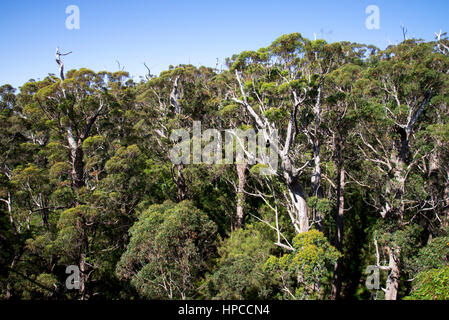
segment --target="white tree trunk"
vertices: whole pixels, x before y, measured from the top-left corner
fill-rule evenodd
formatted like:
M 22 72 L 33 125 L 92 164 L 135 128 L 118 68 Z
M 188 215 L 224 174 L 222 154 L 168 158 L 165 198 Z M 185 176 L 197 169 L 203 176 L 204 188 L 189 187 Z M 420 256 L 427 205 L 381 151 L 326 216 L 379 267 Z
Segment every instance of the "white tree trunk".
M 237 228 L 241 228 L 243 224 L 244 215 L 245 193 L 246 175 L 247 163 L 237 163 L 236 168 L 238 176 L 237 202 L 236 213 L 237 216 L 237 220 L 235 226 Z
M 389 269 L 390 269 L 386 284 L 385 300 L 397 300 L 398 290 L 399 286 L 400 270 L 399 266 L 400 262 L 400 248 L 395 248 L 387 247 L 389 255 Z
M 306 198 L 301 187 L 299 183 L 296 182 L 289 184 L 288 189 L 293 211 L 289 213 L 293 221 L 294 226 L 297 233 L 303 233 L 309 231 L 309 226 L 308 207 L 306 202 Z

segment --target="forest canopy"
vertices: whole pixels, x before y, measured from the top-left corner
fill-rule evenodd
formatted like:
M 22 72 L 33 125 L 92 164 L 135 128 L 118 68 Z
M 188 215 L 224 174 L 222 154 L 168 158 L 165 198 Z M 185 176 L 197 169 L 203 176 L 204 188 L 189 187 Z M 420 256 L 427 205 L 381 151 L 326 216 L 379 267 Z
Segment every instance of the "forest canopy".
M 223 69 L 189 65 L 172 66 L 158 76 L 149 73 L 139 83 L 124 70 L 95 72 L 86 68 L 65 71 L 61 55 L 57 56 L 59 74 L 50 73 L 44 80 L 30 80 L 17 89 L 7 84 L 0 86 L 0 299 L 206 299 L 449 299 L 449 41 L 444 35 L 431 42 L 411 38 L 382 50 L 371 45 L 308 39 L 297 33 L 282 35 L 267 47 L 230 56 Z M 240 138 L 239 132 L 254 132 L 260 140 L 251 150 L 250 143 Z M 171 156 L 188 149 L 187 161 L 173 162 Z M 222 140 L 221 149 L 207 147 L 212 138 Z M 223 161 L 226 146 L 235 162 Z M 73 280 L 67 271 L 69 266 L 80 275 Z M 217 161 L 192 161 L 213 155 Z M 276 161 L 264 161 L 268 154 Z

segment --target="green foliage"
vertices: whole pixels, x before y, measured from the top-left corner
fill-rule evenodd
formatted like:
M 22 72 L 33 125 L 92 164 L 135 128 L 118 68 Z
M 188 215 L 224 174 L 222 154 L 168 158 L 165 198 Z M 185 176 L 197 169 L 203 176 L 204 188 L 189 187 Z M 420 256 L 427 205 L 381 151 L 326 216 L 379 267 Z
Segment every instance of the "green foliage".
M 44 273 L 40 275 L 36 278 L 36 282 L 43 286 L 36 286 L 36 291 L 37 291 L 44 295 L 48 297 L 53 295 L 52 289 L 53 289 L 53 291 L 56 286 L 57 288 L 58 280 L 53 274 Z
M 425 270 L 442 268 L 449 265 L 449 237 L 439 237 L 434 239 L 424 247 L 420 249 L 413 263 L 413 269 L 417 272 Z
M 282 288 L 284 292 L 281 297 L 288 299 L 320 299 L 324 298 L 329 294 L 330 280 L 334 265 L 341 254 L 333 247 L 329 243 L 322 233 L 314 230 L 297 235 L 293 240 L 293 244 L 294 252 L 278 257 L 272 256 L 265 262 L 265 269 L 271 272 Z
M 369 299 L 371 292 L 363 286 L 365 268 L 379 259 L 382 266 L 389 263 L 389 248 L 397 249 L 400 273 L 398 298 L 427 299 L 446 299 L 449 250 L 447 234 L 449 140 L 449 58 L 447 50 L 437 43 L 411 39 L 383 50 L 368 45 L 346 42 L 329 43 L 320 39 L 310 41 L 297 32 L 280 37 L 266 47 L 242 52 L 227 59 L 225 70 L 181 64 L 135 83 L 126 72 L 95 72 L 86 68 L 67 71 L 63 81 L 53 74 L 38 81 L 30 80 L 17 91 L 9 85 L 0 86 L 0 297 L 7 299 L 134 299 L 138 298 L 243 299 L 328 299 L 335 262 L 341 262 L 342 298 Z M 174 144 L 169 137 L 174 129 L 185 128 L 190 134 L 194 121 L 201 121 L 204 128 L 270 130 L 278 133 L 280 162 L 275 174 L 269 177 L 260 173 L 268 166 L 257 161 L 238 174 L 234 164 L 173 165 L 168 157 Z M 298 214 L 291 191 L 297 184 L 301 186 L 307 205 L 309 224 L 322 230 L 298 234 Z M 68 292 L 64 286 L 66 265 L 83 266 L 84 290 Z M 337 232 L 336 214 L 339 200 L 344 200 L 344 228 L 341 254 L 330 244 Z M 243 226 L 236 230 L 236 205 L 243 209 Z M 444 36 L 439 43 L 449 43 Z
M 203 289 L 205 298 L 212 299 L 251 300 L 271 298 L 272 292 L 270 276 L 264 269 L 263 266 L 268 257 L 273 246 L 272 242 L 264 238 L 262 234 L 252 225 L 248 225 L 244 229 L 240 229 L 232 233 L 230 237 L 221 241 L 218 247 L 218 257 L 215 269 L 207 276 L 203 285 L 206 289 Z
M 419 273 L 415 282 L 410 296 L 403 299 L 408 300 L 449 300 L 449 267 L 438 269 L 433 269 Z
M 421 248 L 411 263 L 415 278 L 413 282 L 412 290 L 410 295 L 404 298 L 407 300 L 449 300 L 449 237 L 438 237 L 429 242 L 425 247 Z
M 280 109 L 276 108 L 271 108 L 264 112 L 264 116 L 268 117 L 266 118 L 273 122 L 278 121 L 285 119 L 286 115 L 287 114 Z
M 213 250 L 215 239 L 216 227 L 205 214 L 196 208 L 190 202 L 186 201 L 178 204 L 167 202 L 161 205 L 154 205 L 140 215 L 138 220 L 130 229 L 130 242 L 117 267 L 117 275 L 123 279 L 129 279 L 140 295 L 146 298 L 155 299 L 166 299 L 193 298 L 197 293 L 197 283 L 205 269 L 209 258 Z
M 333 205 L 332 202 L 325 198 L 321 199 L 316 196 L 312 196 L 307 199 L 307 203 L 310 208 L 316 209 L 316 210 L 324 215 L 329 215 L 333 209 Z
M 85 244 L 85 231 L 82 227 L 85 220 L 91 221 L 95 216 L 95 212 L 83 204 L 62 212 L 57 223 L 58 233 L 53 245 L 55 252 L 59 253 L 61 261 L 60 263 L 75 264 L 79 256 L 79 251 L 83 252 Z

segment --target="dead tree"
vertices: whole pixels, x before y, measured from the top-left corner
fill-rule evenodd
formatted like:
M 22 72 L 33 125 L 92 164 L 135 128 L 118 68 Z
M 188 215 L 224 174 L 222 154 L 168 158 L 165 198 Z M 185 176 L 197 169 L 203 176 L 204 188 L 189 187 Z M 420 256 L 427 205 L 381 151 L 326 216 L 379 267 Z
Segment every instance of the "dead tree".
M 65 56 L 70 54 L 73 52 L 61 53 L 59 50 L 59 46 L 58 48 L 57 46 L 55 55 L 56 57 L 56 61 L 59 66 L 60 74 L 61 81 L 62 80 L 64 80 L 64 65 L 61 59 L 61 56 Z

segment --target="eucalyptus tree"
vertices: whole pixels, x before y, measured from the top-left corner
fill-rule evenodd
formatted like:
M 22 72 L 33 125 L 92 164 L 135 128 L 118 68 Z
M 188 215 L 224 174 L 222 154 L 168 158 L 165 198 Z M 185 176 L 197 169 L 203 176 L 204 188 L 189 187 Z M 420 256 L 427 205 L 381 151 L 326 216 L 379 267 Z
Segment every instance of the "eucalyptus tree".
M 296 231 L 300 233 L 309 230 L 310 209 L 307 204 L 307 191 L 302 180 L 312 162 L 310 195 L 322 197 L 321 182 L 321 146 L 323 142 L 322 123 L 323 86 L 325 76 L 341 65 L 361 55 L 347 44 L 328 44 L 322 40 L 311 41 L 302 37 L 299 33 L 281 36 L 266 48 L 262 48 L 257 51 L 246 51 L 237 56 L 233 57 L 231 69 L 235 74 L 235 80 L 230 89 L 228 99 L 246 109 L 252 119 L 252 125 L 259 131 L 264 131 L 266 140 L 274 149 L 281 161 L 279 172 L 274 170 L 285 182 L 287 186 L 289 214 Z M 314 218 L 317 228 L 321 228 L 322 218 L 319 213 Z M 312 157 L 306 156 L 311 148 Z
M 235 72 L 235 80 L 230 90 L 229 99 L 246 109 L 252 118 L 253 126 L 259 131 L 264 131 L 265 140 L 281 159 L 279 174 L 284 179 L 287 186 L 289 206 L 288 210 L 293 226 L 298 234 L 309 230 L 308 208 L 304 189 L 299 177 L 310 161 L 300 155 L 305 143 L 298 143 L 298 136 L 300 132 L 298 122 L 300 110 L 315 79 L 312 75 L 302 74 L 301 61 L 304 56 L 305 46 L 309 42 L 298 33 L 283 36 L 279 38 L 268 48 L 262 48 L 257 51 L 246 51 L 235 57 L 232 66 L 231 70 Z
M 18 96 L 18 106 L 21 116 L 33 124 L 29 130 L 32 143 L 29 147 L 42 149 L 38 154 L 39 166 L 29 164 L 23 168 L 17 168 L 14 173 L 17 188 L 21 189 L 28 194 L 27 201 L 36 206 L 30 210 L 41 212 L 44 223 L 48 229 L 54 228 L 49 221 L 49 215 L 65 209 L 60 219 L 61 223 L 57 225 L 56 241 L 54 254 L 61 256 L 60 263 L 69 262 L 78 264 L 81 274 L 81 297 L 87 298 L 86 282 L 94 267 L 86 261 L 94 255 L 92 248 L 94 239 L 92 233 L 102 222 L 98 219 L 94 219 L 91 212 L 97 212 L 88 205 L 89 193 L 97 188 L 99 177 L 88 172 L 94 159 L 85 158 L 85 143 L 92 136 L 100 137 L 101 132 L 99 120 L 115 108 L 119 101 L 119 91 L 126 87 L 127 72 L 110 73 L 106 72 L 96 73 L 88 69 L 70 70 L 61 80 L 51 75 L 41 81 L 26 82 Z M 72 237 L 77 237 L 79 241 L 73 241 L 66 245 L 72 249 L 58 244 L 58 238 Z M 106 154 L 103 165 L 107 160 Z M 66 154 L 60 150 L 67 150 Z M 86 169 L 86 160 L 89 165 Z M 71 219 L 62 219 L 69 216 Z M 75 251 L 76 257 L 72 256 Z
M 14 130 L 10 130 L 15 127 L 11 122 L 16 102 L 15 89 L 9 85 L 0 86 L 0 119 L 1 123 L 0 136 L 1 140 L 0 149 L 0 157 L 1 165 L 0 169 L 1 179 L 1 187 L 2 189 L 0 201 L 6 205 L 9 217 L 9 221 L 15 234 L 17 231 L 16 224 L 12 210 L 13 201 L 9 184 L 14 164 L 14 159 L 17 154 L 14 154 L 18 147 L 17 142 L 22 142 L 26 139 L 20 139 L 20 134 Z
M 215 75 L 213 69 L 204 67 L 197 68 L 191 65 L 179 65 L 162 72 L 159 77 L 154 77 L 141 86 L 138 98 L 138 103 L 142 104 L 148 117 L 140 123 L 154 147 L 154 151 L 158 154 L 160 161 L 167 162 L 170 149 L 172 146 L 170 139 L 170 135 L 173 130 L 182 128 L 188 130 L 193 127 L 193 121 L 200 121 L 205 120 L 213 126 L 213 118 L 209 117 L 210 106 L 214 104 L 213 99 L 213 88 L 210 81 Z M 178 201 L 184 200 L 188 191 L 188 183 L 184 174 L 185 164 L 182 163 L 174 165 L 173 178 L 177 188 L 177 197 Z
M 12 173 L 15 167 L 19 165 L 23 162 L 21 157 L 20 144 L 28 141 L 21 133 L 23 121 L 21 118 L 14 115 L 16 111 L 16 100 L 15 89 L 10 85 L 4 85 L 0 87 L 0 211 L 1 215 L 0 222 L 0 281 L 2 284 L 0 290 L 0 294 L 6 299 L 13 297 L 14 277 L 11 273 L 15 268 L 18 261 L 23 251 L 23 242 L 21 235 L 27 231 L 26 225 L 17 212 L 17 201 L 13 187 L 12 178 Z
M 446 76 L 438 96 L 434 98 L 433 110 L 432 114 L 433 124 L 427 127 L 421 138 L 423 139 L 423 143 L 427 143 L 432 149 L 429 158 L 429 162 L 427 166 L 428 174 L 430 178 L 430 186 L 431 202 L 434 208 L 439 212 L 442 222 L 443 229 L 449 228 L 449 160 L 449 151 L 447 142 L 449 139 L 449 129 L 448 96 L 449 80 Z M 433 64 L 434 68 L 442 73 L 449 74 L 449 69 L 447 63 L 447 58 L 449 55 L 449 41 L 446 34 L 441 31 L 436 35 L 436 50 L 442 55 L 435 59 Z
M 99 117 L 106 115 L 113 100 L 108 91 L 108 87 L 115 81 L 122 81 L 127 77 L 127 73 L 119 72 L 114 74 L 105 72 L 96 73 L 88 69 L 70 70 L 64 80 L 57 79 L 51 76 L 39 82 L 27 83 L 22 88 L 19 98 L 23 103 L 23 107 L 32 112 L 32 116 L 36 116 L 47 119 L 60 136 L 64 137 L 64 145 L 69 151 L 72 184 L 74 191 L 86 186 L 86 179 L 83 156 L 83 143 L 92 133 L 94 125 Z
M 359 148 L 366 160 L 368 175 L 374 179 L 370 181 L 378 192 L 376 197 L 370 201 L 376 207 L 383 221 L 382 239 L 383 247 L 389 258 L 388 266 L 381 266 L 378 258 L 379 267 L 388 271 L 385 293 L 386 300 L 397 299 L 401 273 L 401 253 L 404 231 L 408 225 L 412 224 L 417 215 L 422 216 L 428 211 L 433 212 L 427 201 L 427 196 L 423 189 L 424 180 L 421 164 L 428 161 L 430 153 L 425 151 L 427 145 L 419 143 L 417 137 L 432 121 L 432 113 L 438 103 L 438 98 L 447 77 L 446 73 L 441 72 L 442 65 L 447 66 L 448 60 L 435 51 L 434 43 L 426 43 L 416 40 L 408 40 L 396 46 L 392 46 L 379 53 L 366 75 L 357 85 L 366 102 L 361 108 L 363 115 L 359 123 L 358 136 L 360 144 Z M 379 239 L 375 236 L 376 247 Z
M 362 77 L 365 67 L 364 61 L 360 60 L 352 64 L 348 63 L 335 70 L 328 75 L 325 80 L 325 86 L 323 114 L 323 121 L 327 124 L 323 131 L 327 133 L 327 139 L 323 140 L 326 146 L 326 158 L 328 164 L 332 164 L 329 169 L 325 170 L 325 176 L 331 187 L 335 192 L 336 211 L 335 209 L 335 248 L 343 254 L 344 225 L 345 203 L 345 189 L 350 172 L 356 169 L 355 163 L 357 158 L 354 153 L 354 130 L 357 125 L 357 107 L 358 101 L 353 92 L 355 83 Z M 342 270 L 342 255 L 335 264 L 332 291 L 332 298 L 338 298 L 340 294 L 342 282 L 341 276 Z
M 236 130 L 244 130 L 250 126 L 252 122 L 251 117 L 245 109 L 240 108 L 240 106 L 227 99 L 228 97 L 229 83 L 232 82 L 233 76 L 233 72 L 229 70 L 224 70 L 214 78 L 217 88 L 218 98 L 220 99 L 219 110 L 217 115 L 218 121 L 218 129 L 224 131 L 232 137 L 232 146 L 233 152 L 236 151 L 236 146 L 234 146 L 235 134 Z M 235 171 L 237 175 L 237 182 L 234 181 L 235 179 L 230 180 L 236 192 L 236 217 L 234 225 L 234 229 L 239 229 L 243 226 L 243 222 L 245 217 L 247 191 L 245 186 L 248 182 L 250 170 L 249 169 L 250 165 L 245 157 L 235 159 Z
M 185 201 L 178 203 L 167 201 L 162 204 L 150 206 L 147 210 L 141 213 L 138 220 L 130 229 L 131 239 L 128 247 L 117 265 L 116 272 L 118 277 L 130 280 L 132 284 L 143 297 L 150 299 L 192 299 L 198 294 L 197 290 L 209 258 L 213 252 L 216 233 L 216 226 L 205 213 L 194 207 L 190 201 Z
M 363 60 L 368 54 L 368 49 L 372 52 L 375 48 L 359 44 L 347 42 L 328 43 L 323 40 L 317 40 L 313 41 L 309 41 L 305 47 L 305 54 L 302 63 L 302 72 L 315 79 L 305 102 L 306 106 L 302 120 L 302 128 L 301 133 L 305 135 L 312 150 L 313 164 L 311 172 L 311 185 L 309 195 L 320 199 L 324 198 L 322 182 L 322 155 L 321 148 L 326 143 L 329 130 L 333 127 L 323 120 L 325 116 L 324 112 L 329 111 L 326 105 L 326 98 L 334 94 L 338 89 L 329 87 L 330 80 L 326 82 L 326 78 L 334 71 L 348 64 L 361 64 Z M 317 229 L 321 230 L 323 226 L 323 213 L 312 207 L 314 224 Z

